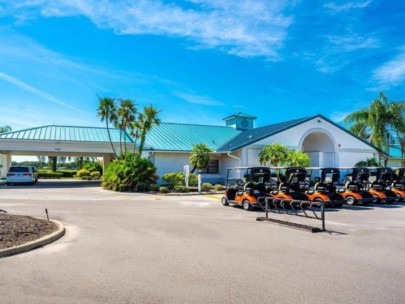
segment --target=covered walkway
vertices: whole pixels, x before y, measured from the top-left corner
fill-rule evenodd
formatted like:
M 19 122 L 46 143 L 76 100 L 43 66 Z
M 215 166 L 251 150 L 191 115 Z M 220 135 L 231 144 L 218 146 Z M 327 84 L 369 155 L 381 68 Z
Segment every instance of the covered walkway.
M 4 175 L 12 164 L 12 155 L 39 156 L 52 156 L 99 157 L 103 159 L 103 168 L 114 158 L 113 150 L 110 141 L 110 137 L 116 151 L 120 151 L 126 148 L 131 151 L 134 149 L 134 144 L 131 138 L 123 131 L 110 128 L 108 133 L 107 128 L 93 127 L 71 126 L 50 125 L 41 127 L 27 129 L 0 134 L 0 175 Z

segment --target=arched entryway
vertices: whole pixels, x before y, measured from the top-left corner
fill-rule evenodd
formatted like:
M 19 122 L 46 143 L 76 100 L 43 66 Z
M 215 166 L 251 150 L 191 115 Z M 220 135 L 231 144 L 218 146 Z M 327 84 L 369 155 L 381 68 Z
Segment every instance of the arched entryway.
M 338 165 L 336 159 L 336 151 L 335 144 L 333 140 L 330 135 L 324 132 L 320 131 L 313 131 L 304 136 L 302 142 L 301 146 L 301 150 L 309 155 L 311 160 L 311 166 L 318 167 L 334 167 Z

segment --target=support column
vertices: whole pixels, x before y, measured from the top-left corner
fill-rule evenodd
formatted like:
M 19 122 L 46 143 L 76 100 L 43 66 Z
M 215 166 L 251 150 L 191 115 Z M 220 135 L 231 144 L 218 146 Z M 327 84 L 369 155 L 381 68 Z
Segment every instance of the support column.
M 104 155 L 103 158 L 103 175 L 105 171 L 105 170 L 108 165 L 112 160 L 114 156 L 111 154 L 106 154 L 108 155 Z
M 8 153 L 6 154 L 0 154 L 0 176 L 5 176 L 8 170 L 11 166 L 12 162 L 12 155 Z

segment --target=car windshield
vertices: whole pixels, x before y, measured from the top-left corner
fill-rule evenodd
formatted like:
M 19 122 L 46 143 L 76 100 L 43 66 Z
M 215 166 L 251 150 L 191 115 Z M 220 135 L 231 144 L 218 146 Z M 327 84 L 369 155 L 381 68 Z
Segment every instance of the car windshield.
M 9 170 L 9 172 L 29 172 L 29 171 L 28 167 L 11 167 Z

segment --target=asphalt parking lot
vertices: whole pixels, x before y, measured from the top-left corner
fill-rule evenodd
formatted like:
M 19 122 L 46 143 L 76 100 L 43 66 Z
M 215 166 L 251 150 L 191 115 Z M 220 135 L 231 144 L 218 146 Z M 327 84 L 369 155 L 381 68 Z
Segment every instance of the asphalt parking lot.
M 309 232 L 255 220 L 262 212 L 248 212 L 236 207 L 223 207 L 215 196 L 186 196 L 178 197 L 104 191 L 94 182 L 81 182 L 41 181 L 33 186 L 0 186 L 0 208 L 10 213 L 44 217 L 46 207 L 51 217 L 63 222 L 67 230 L 66 236 L 54 243 L 28 253 L 0 259 L 0 303 L 7 303 L 405 303 L 405 204 L 401 203 L 388 206 L 356 207 L 328 210 L 326 216 L 326 227 L 330 232 L 313 234 Z

